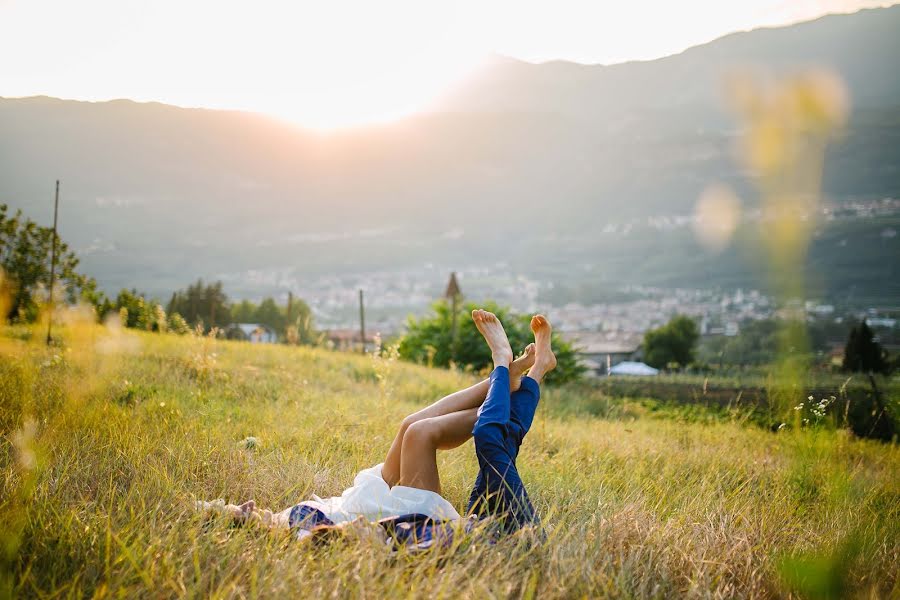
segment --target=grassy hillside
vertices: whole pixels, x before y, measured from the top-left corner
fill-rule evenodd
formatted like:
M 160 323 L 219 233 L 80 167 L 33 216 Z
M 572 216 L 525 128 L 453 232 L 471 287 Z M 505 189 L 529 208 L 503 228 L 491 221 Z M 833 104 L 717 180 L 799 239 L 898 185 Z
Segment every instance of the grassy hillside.
M 353 544 L 314 549 L 256 529 L 204 523 L 191 510 L 192 499 L 256 500 L 263 507 L 282 508 L 310 496 L 339 494 L 358 470 L 381 461 L 399 420 L 411 410 L 471 381 L 471 376 L 325 351 L 110 331 L 96 326 L 69 326 L 64 346 L 47 350 L 21 329 L 0 334 L 0 523 L 2 595 L 39 596 L 317 597 L 510 596 L 571 597 L 606 595 L 633 597 L 782 595 L 791 590 L 791 573 L 830 590 L 885 597 L 898 593 L 900 551 L 900 448 L 825 430 L 774 434 L 736 422 L 686 423 L 619 410 L 615 419 L 577 416 L 565 407 L 577 401 L 569 390 L 549 390 L 520 456 L 521 471 L 547 527 L 548 542 L 530 549 L 514 536 L 496 546 L 474 543 L 419 556 L 393 555 L 384 547 Z M 476 467 L 471 443 L 440 457 L 445 497 L 462 509 Z M 253 449 L 239 442 L 249 435 L 260 439 Z

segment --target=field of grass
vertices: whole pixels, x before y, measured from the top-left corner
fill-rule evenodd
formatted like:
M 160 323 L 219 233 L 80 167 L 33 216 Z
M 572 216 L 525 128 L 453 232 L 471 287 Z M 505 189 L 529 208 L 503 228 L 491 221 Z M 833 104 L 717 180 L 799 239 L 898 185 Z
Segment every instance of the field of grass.
M 813 409 L 824 399 L 828 405 L 818 424 L 847 429 L 859 436 L 886 441 L 895 440 L 900 422 L 900 377 L 893 376 L 837 373 L 805 373 L 796 386 L 784 384 L 784 379 L 774 373 L 741 379 L 732 377 L 673 374 L 650 377 L 604 377 L 586 380 L 578 389 L 570 388 L 565 405 L 568 413 L 578 412 L 598 416 L 610 416 L 633 404 L 635 400 L 658 415 L 691 420 L 735 420 L 758 425 L 765 428 L 794 427 L 803 419 L 817 419 Z M 801 411 L 793 410 L 800 402 L 804 405 Z M 871 386 L 875 380 L 877 397 Z M 614 402 L 619 397 L 626 402 Z
M 134 333 L 72 324 L 59 347 L 48 349 L 18 329 L 0 334 L 0 596 L 41 597 L 544 597 L 775 597 L 806 594 L 815 597 L 897 597 L 900 591 L 900 448 L 827 429 L 772 432 L 726 419 L 703 422 L 647 417 L 636 409 L 606 411 L 603 418 L 567 409 L 578 389 L 548 390 L 518 460 L 525 482 L 545 524 L 547 542 L 534 546 L 514 535 L 492 546 L 477 539 L 461 541 L 451 549 L 409 555 L 366 543 L 343 543 L 316 549 L 255 528 L 205 522 L 192 511 L 192 499 L 256 500 L 260 506 L 281 509 L 313 494 L 338 495 L 358 470 L 381 461 L 402 416 L 471 381 L 473 376 L 366 357 L 304 348 L 268 347 L 190 337 Z M 462 510 L 477 466 L 470 443 L 439 457 L 445 496 Z M 259 444 L 240 443 L 252 435 Z

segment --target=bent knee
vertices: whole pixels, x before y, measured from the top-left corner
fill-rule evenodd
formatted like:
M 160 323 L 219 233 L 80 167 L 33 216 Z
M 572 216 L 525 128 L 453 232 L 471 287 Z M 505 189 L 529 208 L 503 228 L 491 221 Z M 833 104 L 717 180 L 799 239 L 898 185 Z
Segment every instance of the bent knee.
M 422 411 L 418 411 L 418 412 L 408 415 L 401 421 L 400 429 L 399 433 L 401 438 L 405 436 L 405 434 L 409 429 L 413 425 L 429 418 L 422 414 Z
M 415 420 L 407 426 L 403 436 L 403 444 L 433 444 L 440 436 L 440 427 L 430 418 Z
M 401 421 L 400 428 L 400 432 L 401 438 L 412 424 L 418 420 L 415 413 L 407 416 Z

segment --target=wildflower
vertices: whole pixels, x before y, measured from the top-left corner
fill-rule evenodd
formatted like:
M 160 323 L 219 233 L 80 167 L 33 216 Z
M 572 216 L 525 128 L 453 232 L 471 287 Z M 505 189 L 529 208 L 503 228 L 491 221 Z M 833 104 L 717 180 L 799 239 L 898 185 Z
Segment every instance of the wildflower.
M 28 420 L 24 424 L 21 430 L 15 432 L 12 436 L 12 445 L 16 452 L 16 457 L 20 466 L 24 470 L 30 470 L 36 467 L 36 455 L 33 448 L 33 444 L 37 431 L 37 424 L 32 420 Z
M 253 436 L 249 436 L 239 442 L 238 441 L 238 445 L 246 449 L 253 449 L 257 448 L 260 444 L 259 439 Z

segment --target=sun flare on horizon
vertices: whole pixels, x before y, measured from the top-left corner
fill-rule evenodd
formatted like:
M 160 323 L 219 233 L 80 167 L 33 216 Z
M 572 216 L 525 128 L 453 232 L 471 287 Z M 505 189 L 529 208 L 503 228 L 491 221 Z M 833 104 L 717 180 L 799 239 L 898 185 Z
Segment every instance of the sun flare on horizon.
M 494 53 L 532 62 L 559 60 L 605 64 L 667 55 L 732 32 L 811 19 L 829 12 L 845 12 L 892 3 L 884 0 L 816 0 L 799 4 L 784 0 L 748 0 L 739 4 L 712 0 L 687 0 L 677 5 L 660 0 L 599 4 L 584 0 L 530 1 L 511 0 L 439 2 L 424 0 L 386 0 L 377 3 L 356 0 L 310 1 L 258 0 L 251 4 L 222 0 L 160 0 L 150 3 L 137 0 L 0 0 L 0 97 L 47 96 L 97 101 L 125 98 L 191 107 L 242 110 L 266 114 L 310 129 L 331 130 L 392 121 L 426 110 Z M 702 19 L 684 17 L 702 13 Z

